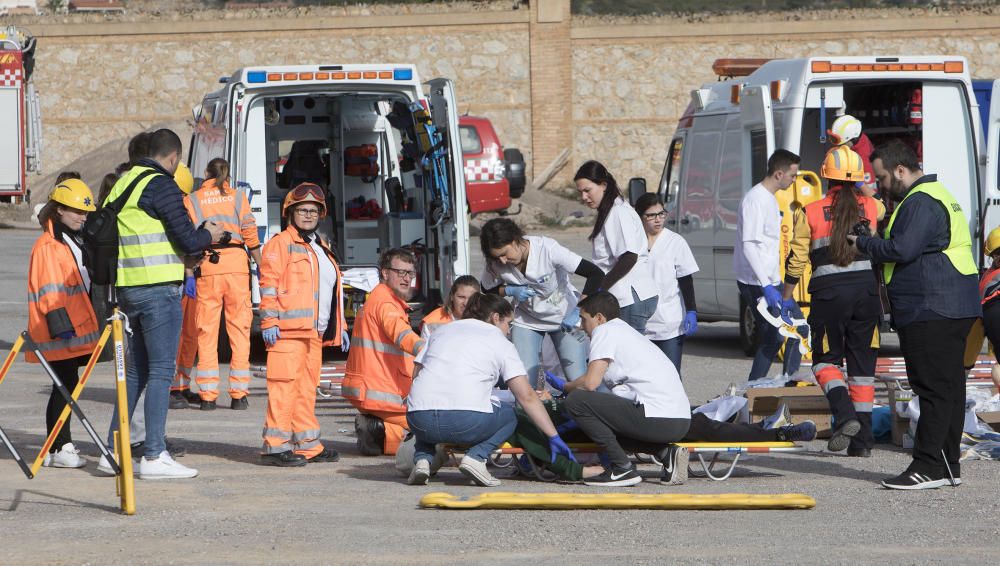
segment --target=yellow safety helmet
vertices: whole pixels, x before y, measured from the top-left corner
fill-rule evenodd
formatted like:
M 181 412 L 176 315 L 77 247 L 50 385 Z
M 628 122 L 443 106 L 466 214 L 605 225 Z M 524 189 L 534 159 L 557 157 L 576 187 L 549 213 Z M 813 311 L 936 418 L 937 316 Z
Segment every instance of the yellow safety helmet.
M 837 118 L 827 132 L 833 145 L 837 146 L 842 145 L 856 139 L 861 135 L 862 125 L 860 121 L 852 116 L 846 114 Z
M 174 174 L 174 179 L 181 191 L 185 194 L 190 194 L 193 189 L 194 181 L 193 176 L 189 168 L 183 163 L 179 163 Z
M 845 146 L 841 145 L 833 148 L 827 153 L 820 170 L 820 175 L 827 179 L 851 182 L 865 182 L 865 174 L 862 159 L 856 152 Z
M 992 230 L 987 237 L 984 246 L 985 255 L 991 255 L 1000 248 L 1000 226 Z
M 324 218 L 327 214 L 325 194 L 322 188 L 317 185 L 312 183 L 305 182 L 300 184 L 288 192 L 284 199 L 282 207 L 282 217 L 288 217 L 291 208 L 302 203 L 311 202 L 317 204 L 320 209 L 320 218 Z
M 55 186 L 48 199 L 74 209 L 90 212 L 96 211 L 96 208 L 92 191 L 81 179 L 68 179 Z

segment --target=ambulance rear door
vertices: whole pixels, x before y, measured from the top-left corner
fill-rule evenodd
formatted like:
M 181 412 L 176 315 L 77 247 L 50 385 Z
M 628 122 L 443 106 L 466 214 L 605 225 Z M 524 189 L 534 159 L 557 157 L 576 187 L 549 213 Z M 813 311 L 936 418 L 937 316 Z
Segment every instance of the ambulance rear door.
M 447 185 L 449 189 L 449 211 L 445 218 L 434 227 L 437 243 L 427 242 L 437 248 L 441 280 L 440 279 L 442 298 L 446 296 L 456 275 L 469 274 L 469 237 L 463 157 L 459 141 L 458 110 L 453 82 L 449 79 L 437 78 L 427 82 L 430 94 L 431 113 L 434 124 L 443 135 L 447 150 Z M 429 222 L 434 224 L 433 214 Z
M 743 175 L 744 192 L 765 178 L 767 161 L 775 149 L 774 123 L 769 89 L 761 84 L 743 87 L 740 97 L 740 108 L 742 128 Z
M 982 177 L 983 214 L 984 220 L 981 225 L 983 233 L 987 234 L 994 228 L 1000 225 L 1000 97 L 1000 80 L 995 80 L 992 86 L 992 102 L 988 110 L 980 107 L 980 112 L 988 112 L 988 119 L 983 133 L 987 150 L 984 175 Z M 981 253 L 980 263 L 983 259 Z

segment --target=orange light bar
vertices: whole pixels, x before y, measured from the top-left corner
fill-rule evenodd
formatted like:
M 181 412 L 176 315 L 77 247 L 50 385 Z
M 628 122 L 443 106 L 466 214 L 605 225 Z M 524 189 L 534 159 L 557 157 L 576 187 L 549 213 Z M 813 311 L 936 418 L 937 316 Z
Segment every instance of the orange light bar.
M 314 74 L 315 73 L 310 72 L 306 73 L 306 72 L 299 74 L 299 79 L 302 80 L 313 80 Z
M 871 64 L 863 64 L 858 66 L 858 70 L 862 72 L 869 72 L 873 71 L 875 66 Z
M 831 65 L 829 61 L 813 61 L 811 65 L 811 71 L 814 73 L 826 73 L 831 71 Z
M 730 99 L 732 104 L 739 104 L 740 100 L 740 85 L 731 85 L 731 97 Z
M 902 66 L 899 64 L 889 64 L 888 67 L 888 71 L 898 71 L 902 70 Z
M 964 70 L 964 63 L 961 61 L 948 61 L 944 63 L 944 73 L 962 73 Z
M 778 80 L 770 81 L 770 96 L 773 101 L 779 101 L 781 98 L 781 86 L 782 81 Z
M 942 63 L 935 63 L 930 65 L 932 71 L 944 71 L 944 64 Z
M 363 74 L 363 78 L 366 79 L 376 79 L 377 77 L 377 72 L 373 71 L 365 71 Z
M 318 80 L 327 80 L 330 78 L 330 74 L 327 72 L 317 72 L 315 75 L 315 79 Z
M 267 80 L 270 81 L 278 81 L 282 80 L 282 75 L 279 73 L 269 73 L 267 76 Z
M 360 72 L 348 72 L 347 74 L 347 78 L 352 80 L 361 79 L 362 77 L 362 73 Z
M 713 72 L 720 77 L 737 77 L 748 76 L 771 59 L 757 58 L 724 58 L 715 60 L 712 65 Z
M 859 65 L 855 64 L 845 64 L 844 67 L 844 71 L 851 72 L 855 72 L 859 71 Z
M 334 72 L 331 74 L 331 78 L 335 80 L 342 80 L 346 78 L 346 73 L 342 72 Z
M 919 71 L 930 71 L 931 69 L 931 65 L 929 64 L 917 64 L 916 66 L 916 70 Z
M 903 64 L 902 66 L 902 70 L 905 71 L 916 71 L 917 69 L 917 65 L 915 64 Z
M 381 79 L 392 79 L 394 74 L 390 71 L 380 71 L 378 74 L 378 78 Z
M 880 72 L 887 71 L 889 67 L 885 64 L 874 64 L 872 69 L 873 71 Z
M 297 73 L 284 73 L 283 76 L 283 80 L 295 80 L 299 77 Z
M 831 72 L 842 72 L 845 70 L 845 66 L 842 64 L 831 64 L 830 68 Z

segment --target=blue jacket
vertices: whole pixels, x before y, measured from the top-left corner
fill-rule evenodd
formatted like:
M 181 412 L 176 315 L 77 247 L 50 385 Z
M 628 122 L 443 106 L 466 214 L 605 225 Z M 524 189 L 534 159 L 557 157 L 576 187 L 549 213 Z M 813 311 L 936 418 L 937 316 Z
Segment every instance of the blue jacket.
M 163 174 L 153 177 L 143 191 L 137 205 L 149 215 L 163 222 L 168 238 L 185 255 L 198 255 L 211 245 L 211 234 L 205 229 L 194 226 L 184 205 L 184 196 L 171 175 L 155 160 L 146 158 L 138 160 L 137 165 L 152 168 Z
M 961 275 L 942 252 L 950 242 L 949 216 L 940 202 L 924 193 L 916 193 L 899 206 L 889 239 L 884 240 L 873 237 L 857 237 L 857 248 L 878 263 L 897 262 L 888 290 L 894 327 L 899 329 L 913 322 L 940 319 L 978 318 L 981 314 L 977 275 Z M 926 175 L 916 181 L 913 186 L 936 180 L 936 175 Z

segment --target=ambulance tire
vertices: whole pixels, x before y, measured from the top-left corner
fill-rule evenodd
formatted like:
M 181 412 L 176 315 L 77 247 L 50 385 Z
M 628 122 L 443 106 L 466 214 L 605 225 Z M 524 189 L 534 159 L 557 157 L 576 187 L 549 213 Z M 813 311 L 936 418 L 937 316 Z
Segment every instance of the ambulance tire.
M 526 184 L 525 165 L 524 157 L 521 151 L 515 148 L 510 148 L 503 151 L 504 160 L 506 165 L 506 175 L 509 185 L 510 197 L 513 199 L 520 198 L 524 192 Z
M 753 311 L 751 306 L 746 303 L 741 296 L 740 301 L 740 314 L 739 318 L 740 342 L 742 348 L 746 356 L 753 357 L 756 351 L 758 335 Z

